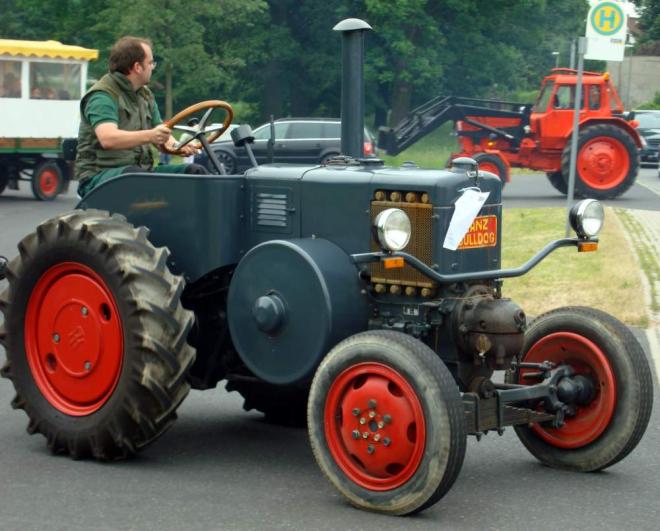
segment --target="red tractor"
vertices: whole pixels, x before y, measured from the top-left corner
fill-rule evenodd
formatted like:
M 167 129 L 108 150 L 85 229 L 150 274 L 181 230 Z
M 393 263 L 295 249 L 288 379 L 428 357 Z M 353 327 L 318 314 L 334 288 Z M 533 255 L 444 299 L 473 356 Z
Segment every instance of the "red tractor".
M 536 104 L 522 104 L 510 102 L 456 97 L 438 97 L 412 111 L 394 128 L 380 128 L 379 145 L 391 155 L 395 155 L 447 121 L 453 119 L 461 151 L 451 156 L 469 156 L 475 158 L 483 169 L 496 174 L 505 182 L 510 181 L 510 167 L 521 167 L 544 171 L 552 185 L 563 194 L 567 194 L 570 157 L 570 149 L 577 76 L 575 69 L 556 68 L 544 80 Z M 635 122 L 625 120 L 623 105 L 607 74 L 584 72 L 580 115 L 575 193 L 580 197 L 611 198 L 623 194 L 635 181 L 639 167 L 638 149 L 642 146 Z

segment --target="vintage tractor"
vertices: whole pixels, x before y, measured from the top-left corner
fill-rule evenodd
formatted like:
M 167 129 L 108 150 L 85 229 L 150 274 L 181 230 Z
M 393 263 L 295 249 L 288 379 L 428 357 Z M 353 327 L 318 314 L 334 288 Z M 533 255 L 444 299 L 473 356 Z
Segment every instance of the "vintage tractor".
M 576 306 L 554 310 L 528 323 L 523 309 L 502 295 L 502 279 L 522 275 L 559 247 L 595 251 L 604 213 L 597 200 L 582 200 L 570 213 L 576 237 L 554 241 L 518 269 L 501 269 L 501 181 L 469 159 L 455 159 L 452 169 L 387 168 L 374 158 L 362 158 L 361 98 L 343 95 L 344 156 L 323 165 L 257 165 L 242 175 L 225 175 L 206 138 L 227 127 L 232 109 L 222 101 L 204 102 L 176 116 L 170 124 L 175 128 L 193 112 L 204 111 L 195 134 L 219 172 L 210 176 L 140 173 L 123 175 L 92 190 L 74 210 L 44 222 L 19 243 L 19 254 L 3 270 L 9 285 L 0 298 L 4 321 L 0 335 L 8 359 L 1 372 L 17 389 L 12 405 L 27 412 L 29 433 L 43 433 L 52 452 L 104 460 L 122 459 L 145 447 L 170 427 L 189 388 L 211 389 L 221 381 L 244 397 L 246 409 L 254 408 L 279 421 L 307 422 L 312 449 L 321 469 L 339 491 L 356 507 L 388 514 L 410 514 L 432 506 L 448 491 L 461 471 L 468 437 L 513 426 L 530 453 L 548 466 L 591 472 L 614 465 L 634 449 L 647 427 L 652 407 L 652 377 L 642 348 L 627 327 L 602 311 Z M 367 24 L 350 18 L 336 27 L 344 33 L 346 91 L 355 80 L 353 62 Z M 222 126 L 208 128 L 210 110 L 219 107 L 229 112 Z M 237 145 L 250 146 L 250 130 L 243 125 L 231 133 Z M 505 381 L 491 378 L 495 371 L 506 371 Z
M 460 150 L 455 156 L 470 156 L 479 162 L 481 168 L 496 174 L 505 182 L 510 181 L 510 167 L 518 167 L 544 171 L 553 187 L 562 193 L 567 193 L 577 74 L 575 70 L 557 67 L 544 80 L 535 105 L 500 101 L 448 96 L 436 98 L 413 110 L 394 128 L 381 128 L 379 132 L 379 146 L 389 154 L 396 155 L 449 120 L 454 122 Z M 629 121 L 623 116 L 624 109 L 608 74 L 586 72 L 584 76 L 579 125 L 575 191 L 577 196 L 602 199 L 616 197 L 624 193 L 635 182 L 639 169 L 639 152 L 642 142 L 634 121 Z

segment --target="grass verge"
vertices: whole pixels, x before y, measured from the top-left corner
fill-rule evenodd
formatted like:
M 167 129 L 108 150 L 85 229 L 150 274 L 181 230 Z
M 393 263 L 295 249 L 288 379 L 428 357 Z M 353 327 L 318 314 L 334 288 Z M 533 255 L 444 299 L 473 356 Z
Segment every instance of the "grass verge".
M 504 280 L 503 295 L 511 298 L 520 305 L 528 315 L 537 315 L 557 307 L 569 305 L 580 305 L 598 308 L 613 315 L 628 325 L 646 327 L 648 323 L 639 269 L 632 251 L 625 237 L 621 223 L 612 209 L 607 208 L 605 225 L 600 235 L 599 250 L 594 253 L 579 253 L 573 248 L 558 249 L 523 277 Z M 564 236 L 565 226 L 565 210 L 561 208 L 546 208 L 542 209 L 508 209 L 503 212 L 502 254 L 503 268 L 519 267 L 550 241 Z

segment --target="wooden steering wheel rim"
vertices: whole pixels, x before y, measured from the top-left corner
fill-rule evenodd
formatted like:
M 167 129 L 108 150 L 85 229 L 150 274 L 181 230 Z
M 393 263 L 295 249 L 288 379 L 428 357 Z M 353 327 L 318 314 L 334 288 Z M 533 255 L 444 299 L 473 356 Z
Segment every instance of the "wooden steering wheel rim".
M 226 116 L 223 122 L 223 127 L 217 131 L 209 134 L 207 140 L 210 144 L 217 139 L 223 132 L 227 130 L 233 119 L 233 110 L 230 104 L 221 100 L 207 100 L 187 107 L 165 122 L 164 125 L 171 129 L 185 118 L 199 111 L 212 108 L 220 108 L 226 110 Z M 170 149 L 165 145 L 161 145 L 161 149 L 169 154 L 176 155 L 181 155 L 180 149 Z M 201 142 L 191 143 L 198 150 L 201 146 Z

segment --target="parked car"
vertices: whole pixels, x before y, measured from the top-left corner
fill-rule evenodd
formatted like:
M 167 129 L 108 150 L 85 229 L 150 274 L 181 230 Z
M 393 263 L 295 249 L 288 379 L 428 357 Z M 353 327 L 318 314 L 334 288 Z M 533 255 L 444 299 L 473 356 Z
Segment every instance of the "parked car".
M 640 134 L 644 140 L 646 145 L 640 150 L 640 158 L 642 163 L 655 164 L 659 163 L 660 141 L 660 110 L 635 110 L 634 118 L 639 124 L 637 128 Z
M 336 118 L 282 118 L 274 121 L 274 130 L 273 163 L 298 163 L 311 164 L 322 163 L 335 156 L 340 154 L 341 136 L 341 121 Z M 213 152 L 224 165 L 227 172 L 231 174 L 243 171 L 251 166 L 245 147 L 236 147 L 231 140 L 219 140 L 213 143 Z M 269 163 L 268 142 L 271 136 L 270 123 L 266 123 L 253 130 L 255 140 L 251 147 L 258 164 Z M 375 156 L 375 138 L 365 126 L 364 139 L 364 156 Z M 207 155 L 203 153 L 196 158 L 196 162 L 212 169 Z

